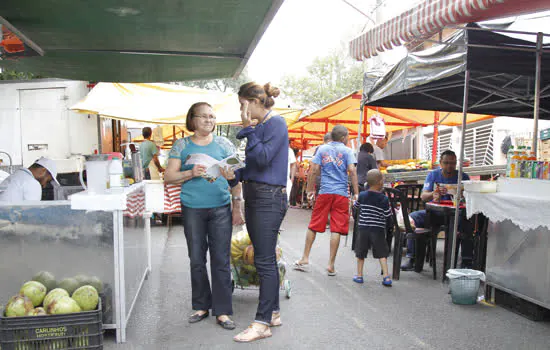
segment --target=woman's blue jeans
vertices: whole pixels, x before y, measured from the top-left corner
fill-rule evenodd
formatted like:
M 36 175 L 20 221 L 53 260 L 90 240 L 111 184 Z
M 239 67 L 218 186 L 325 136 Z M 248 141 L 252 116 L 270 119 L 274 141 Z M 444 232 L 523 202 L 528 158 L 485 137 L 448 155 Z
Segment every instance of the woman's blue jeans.
M 288 201 L 285 187 L 252 182 L 244 183 L 245 215 L 247 230 L 254 248 L 254 262 L 260 281 L 259 303 L 254 321 L 269 325 L 272 318 L 272 313 L 280 311 L 279 302 L 279 290 L 280 286 L 279 273 L 276 258 L 276 248 L 280 226 L 288 209 Z
M 232 218 L 230 204 L 223 207 L 198 209 L 182 206 L 183 222 L 190 262 L 192 293 L 192 310 L 212 310 L 213 315 L 232 315 L 232 294 L 230 260 L 230 250 L 232 230 Z M 208 249 L 210 254 L 210 268 L 212 280 L 212 288 L 211 290 L 206 265 L 206 254 Z

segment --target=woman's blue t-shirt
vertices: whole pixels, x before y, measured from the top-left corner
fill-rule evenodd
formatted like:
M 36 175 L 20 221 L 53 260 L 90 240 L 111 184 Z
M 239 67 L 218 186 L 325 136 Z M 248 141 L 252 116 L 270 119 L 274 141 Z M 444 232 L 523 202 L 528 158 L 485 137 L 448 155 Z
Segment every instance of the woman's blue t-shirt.
M 229 184 L 225 178 L 220 177 L 212 183 L 201 177 L 196 177 L 181 184 L 181 193 L 180 197 L 182 205 L 191 208 L 214 208 L 230 204 L 230 200 Z M 236 153 L 236 149 L 232 143 L 225 137 L 214 136 L 213 141 L 204 147 L 193 143 L 189 136 L 182 139 L 178 139 L 172 148 L 169 154 L 170 159 L 181 159 L 181 171 L 191 170 L 194 165 L 184 165 L 188 156 L 194 154 L 205 154 L 217 160 L 221 160 L 230 156 Z

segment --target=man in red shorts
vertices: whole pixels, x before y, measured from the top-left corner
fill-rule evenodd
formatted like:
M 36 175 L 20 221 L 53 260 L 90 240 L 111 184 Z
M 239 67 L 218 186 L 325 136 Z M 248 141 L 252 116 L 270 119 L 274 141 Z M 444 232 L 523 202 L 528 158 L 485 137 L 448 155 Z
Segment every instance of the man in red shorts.
M 311 163 L 310 174 L 307 188 L 308 196 L 311 200 L 315 193 L 312 179 L 321 173 L 321 184 L 318 196 L 314 206 L 306 237 L 304 252 L 302 258 L 294 263 L 294 269 L 307 272 L 310 252 L 317 232 L 325 232 L 328 216 L 330 212 L 330 228 L 331 232 L 330 247 L 330 256 L 327 270 L 328 276 L 335 276 L 336 272 L 334 266 L 341 235 L 348 235 L 349 227 L 349 210 L 348 175 L 353 187 L 353 193 L 359 193 L 356 169 L 356 158 L 351 149 L 345 146 L 349 138 L 348 131 L 344 126 L 338 125 L 332 129 L 332 142 L 320 146 Z

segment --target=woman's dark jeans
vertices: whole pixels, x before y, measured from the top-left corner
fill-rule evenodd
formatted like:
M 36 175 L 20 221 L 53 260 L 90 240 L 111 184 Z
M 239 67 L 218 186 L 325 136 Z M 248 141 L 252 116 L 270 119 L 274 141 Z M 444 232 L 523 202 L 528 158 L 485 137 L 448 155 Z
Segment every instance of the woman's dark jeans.
M 232 292 L 230 262 L 230 250 L 232 230 L 232 218 L 230 204 L 222 207 L 198 209 L 182 206 L 183 222 L 190 261 L 192 292 L 192 310 L 212 310 L 213 315 L 232 315 Z M 212 289 L 211 291 L 206 265 L 206 253 L 208 249 L 210 254 L 210 268 L 212 280 Z
M 254 248 L 254 263 L 260 279 L 259 304 L 255 318 L 256 322 L 269 325 L 272 318 L 272 313 L 280 311 L 279 304 L 279 273 L 276 260 L 276 248 L 280 226 L 288 209 L 288 201 L 285 187 L 252 182 L 244 183 L 245 217 L 247 229 Z

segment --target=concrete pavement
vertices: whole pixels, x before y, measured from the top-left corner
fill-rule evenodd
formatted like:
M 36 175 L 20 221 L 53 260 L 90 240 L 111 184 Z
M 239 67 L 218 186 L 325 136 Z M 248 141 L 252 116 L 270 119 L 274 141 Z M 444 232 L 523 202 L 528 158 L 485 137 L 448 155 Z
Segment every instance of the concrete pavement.
M 354 254 L 350 249 L 351 238 L 346 248 L 342 240 L 336 264 L 338 275 L 330 278 L 325 271 L 329 250 L 329 233 L 319 233 L 311 255 L 312 269 L 307 273 L 290 270 L 287 277 L 292 281 L 293 291 L 292 298 L 287 300 L 281 292 L 282 327 L 273 329 L 273 337 L 250 344 L 240 344 L 232 342 L 232 336 L 248 326 L 254 316 L 258 297 L 258 290 L 234 290 L 234 319 L 238 326 L 236 331 L 226 331 L 216 325 L 213 317 L 193 325 L 186 323 L 191 310 L 191 299 L 189 268 L 183 228 L 178 225 L 169 230 L 165 227 L 154 227 L 153 232 L 153 271 L 142 291 L 128 327 L 127 344 L 115 344 L 113 334 L 105 334 L 105 349 L 234 349 L 246 347 L 257 349 L 364 349 L 548 349 L 550 342 L 550 324 L 533 322 L 499 307 L 482 305 L 462 306 L 452 304 L 447 285 L 431 280 L 431 270 L 428 266 L 423 273 L 404 272 L 391 289 L 382 286 L 378 261 L 368 258 L 366 264 L 365 283 L 361 286 L 351 281 L 355 268 Z M 290 266 L 301 254 L 311 210 L 290 209 L 285 220 L 280 243 L 284 251 L 284 258 Z

